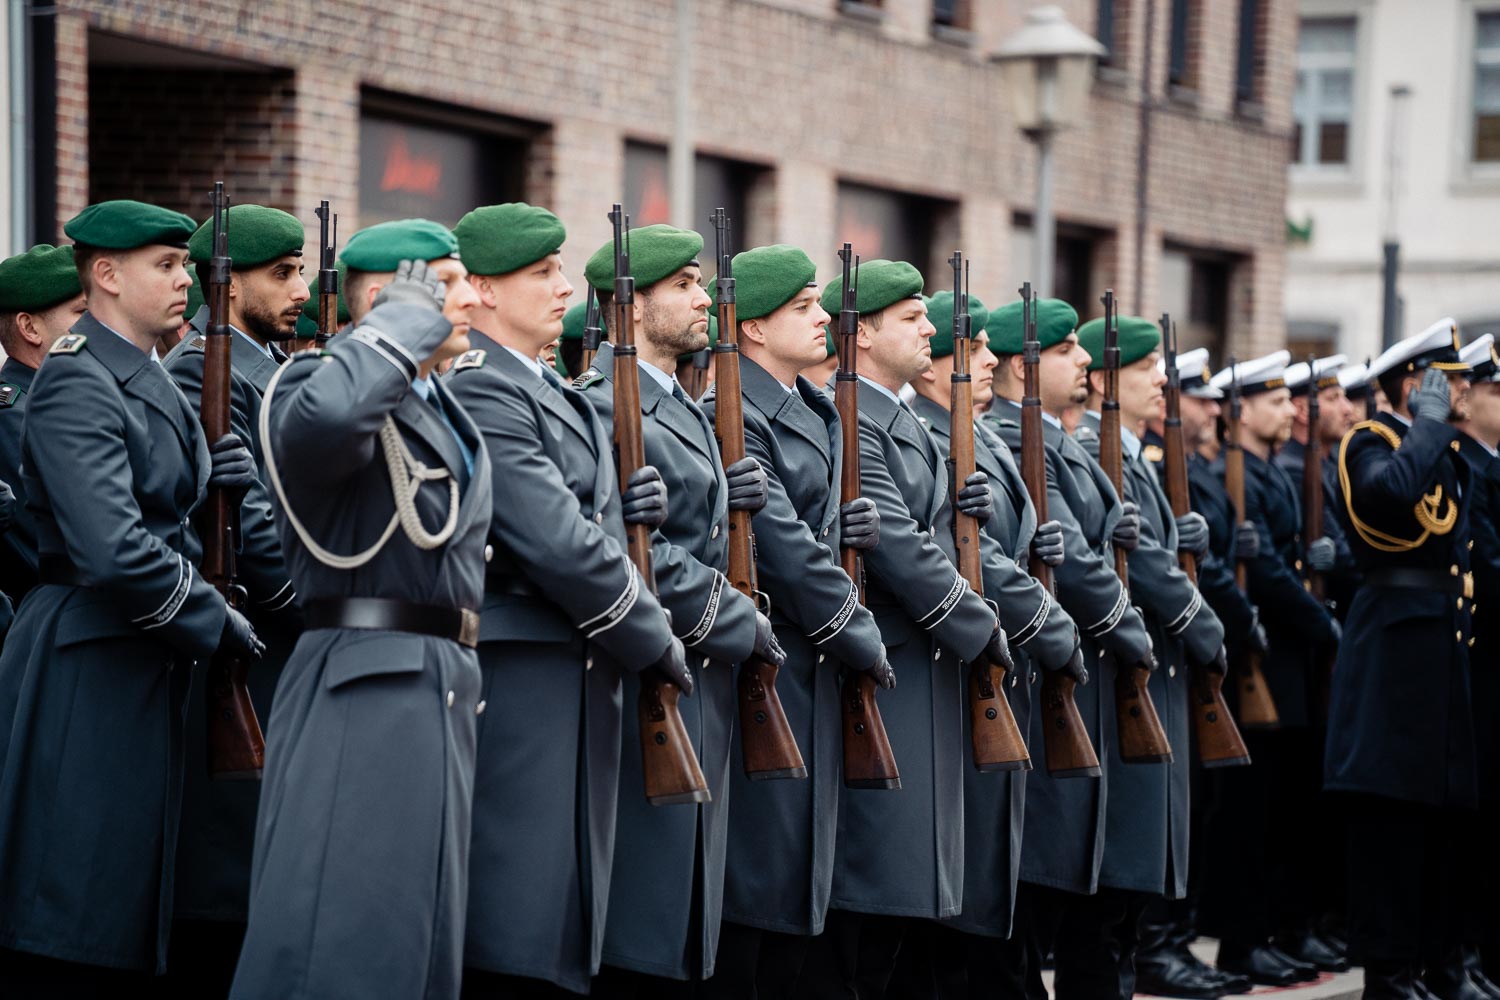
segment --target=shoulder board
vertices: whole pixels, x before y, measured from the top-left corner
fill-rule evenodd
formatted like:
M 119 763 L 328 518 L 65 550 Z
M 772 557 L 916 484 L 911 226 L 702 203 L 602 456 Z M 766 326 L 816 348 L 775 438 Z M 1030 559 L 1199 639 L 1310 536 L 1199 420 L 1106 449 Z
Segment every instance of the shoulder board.
M 1007 417 L 997 419 L 998 425 L 1002 427 L 1017 428 L 1021 427 L 1019 421 Z
M 7 408 L 13 406 L 24 394 L 24 390 L 18 386 L 11 384 L 0 385 L 0 408 Z
M 202 335 L 199 335 L 192 340 L 189 345 L 192 348 L 202 350 L 206 350 L 206 337 Z
M 485 363 L 487 352 L 483 349 L 474 349 L 462 354 L 453 365 L 451 371 L 455 372 L 470 368 L 482 367 Z
M 590 368 L 583 372 L 572 381 L 572 388 L 579 390 L 585 389 L 603 380 L 603 374 L 596 369 Z
M 1143 448 L 1143 456 L 1150 462 L 1154 464 L 1160 464 L 1164 459 L 1164 451 L 1162 447 L 1154 444 L 1146 444 Z
M 49 350 L 48 354 L 77 354 L 84 347 L 88 336 L 80 334 L 68 334 L 58 339 Z
M 1075 429 L 1073 434 L 1074 440 L 1082 441 L 1095 440 L 1098 436 L 1092 427 L 1081 425 Z
M 1356 424 L 1347 434 L 1346 438 L 1352 438 L 1354 434 L 1362 430 L 1372 431 L 1387 442 L 1394 449 L 1398 449 L 1401 442 L 1400 438 L 1393 429 L 1378 421 L 1368 420 Z

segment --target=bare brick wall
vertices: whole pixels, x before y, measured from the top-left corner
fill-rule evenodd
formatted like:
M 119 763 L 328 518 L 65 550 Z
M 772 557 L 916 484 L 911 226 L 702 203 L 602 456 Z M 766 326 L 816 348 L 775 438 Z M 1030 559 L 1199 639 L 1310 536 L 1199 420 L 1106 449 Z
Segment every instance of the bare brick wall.
M 606 208 L 622 194 L 624 140 L 665 141 L 672 124 L 673 4 L 671 0 L 494 0 L 483 5 L 445 0 L 328 0 L 316 5 L 267 0 L 59 0 L 59 215 L 67 219 L 89 198 L 90 121 L 105 111 L 88 107 L 87 36 L 91 29 L 263 65 L 274 72 L 282 178 L 277 189 L 309 225 L 318 198 L 335 199 L 346 234 L 357 224 L 359 93 L 366 87 L 549 125 L 526 165 L 526 194 L 556 210 L 570 228 L 565 253 L 573 272 L 607 235 Z M 1030 209 L 1035 189 L 1034 152 L 1013 127 L 999 71 L 986 55 L 1021 23 L 1030 0 L 974 0 L 970 46 L 931 38 L 926 0 L 892 0 L 876 24 L 840 13 L 837 0 L 703 0 L 695 6 L 695 142 L 700 150 L 771 167 L 751 198 L 754 240 L 795 241 L 831 268 L 837 183 L 852 180 L 959 204 L 943 228 L 974 256 L 974 292 L 994 304 L 1014 297 L 1003 280 L 1012 214 Z M 1242 355 L 1281 344 L 1285 169 L 1296 20 L 1295 0 L 1262 3 L 1261 119 L 1239 117 L 1233 96 L 1238 4 L 1205 0 L 1193 25 L 1196 102 L 1182 106 L 1166 96 L 1170 0 L 1117 0 L 1118 65 L 1096 85 L 1087 122 L 1058 140 L 1058 218 L 1109 232 L 1099 266 L 1129 310 L 1153 316 L 1162 241 L 1242 256 L 1231 306 L 1231 342 Z M 1154 7 L 1149 170 L 1142 289 L 1135 289 L 1137 169 L 1146 14 Z M 1064 0 L 1072 23 L 1092 31 L 1097 0 Z

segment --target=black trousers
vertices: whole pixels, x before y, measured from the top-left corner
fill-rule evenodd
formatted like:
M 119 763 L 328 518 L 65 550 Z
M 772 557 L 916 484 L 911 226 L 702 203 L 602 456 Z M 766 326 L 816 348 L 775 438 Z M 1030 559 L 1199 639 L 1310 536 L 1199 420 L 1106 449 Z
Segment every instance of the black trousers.
M 1093 895 L 1083 895 L 1023 882 L 1018 886 L 1016 920 L 1012 938 L 1001 953 L 1005 968 L 997 974 L 998 990 L 992 995 L 1024 997 L 1028 1000 L 1049 1000 L 1040 975 L 1047 955 L 1053 955 L 1055 1000 L 1129 1000 L 1135 993 L 1135 958 L 1141 914 L 1152 897 L 1142 893 L 1106 888 Z
M 605 965 L 592 982 L 590 996 L 598 1000 L 692 1000 L 700 984 L 693 981 L 684 981 L 655 976 Z
M 161 981 L 151 974 L 86 965 L 49 958 L 0 947 L 0 995 L 7 1000 L 119 1000 L 124 997 L 153 997 L 159 995 Z
M 702 1000 L 792 1000 L 811 940 L 808 936 L 779 933 L 727 921 L 721 923 L 719 943 L 714 975 L 699 986 L 698 995 Z
M 495 973 L 466 967 L 463 973 L 463 981 L 460 994 L 461 1000 L 577 1000 L 579 995 L 543 980 Z
M 212 1000 L 228 997 L 246 928 L 244 923 L 189 920 L 176 920 L 173 925 L 168 954 L 167 971 L 161 982 L 159 996 L 173 1000 Z
M 1349 795 L 1343 797 L 1348 887 L 1347 927 L 1352 956 L 1358 964 L 1403 965 L 1438 962 L 1462 943 L 1464 885 L 1473 877 L 1474 865 L 1460 850 L 1464 825 L 1473 820 L 1470 813 L 1373 796 Z
M 895 1000 L 898 994 L 888 993 L 912 918 L 865 914 L 831 909 L 827 914 L 824 933 L 811 941 L 796 992 L 798 1000 L 879 1000 L 889 995 Z

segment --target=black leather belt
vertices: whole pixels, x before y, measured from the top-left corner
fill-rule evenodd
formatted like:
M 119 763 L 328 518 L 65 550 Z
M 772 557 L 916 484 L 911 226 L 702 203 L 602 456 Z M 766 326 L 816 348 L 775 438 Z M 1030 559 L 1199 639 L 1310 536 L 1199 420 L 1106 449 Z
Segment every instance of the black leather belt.
M 449 639 L 471 648 L 477 647 L 479 627 L 479 613 L 472 610 L 429 605 L 384 598 L 353 597 L 314 599 L 306 605 L 306 629 L 346 628 L 415 633 Z
M 89 582 L 66 558 L 52 555 L 41 555 L 39 558 L 38 575 L 39 583 L 83 587 L 90 586 Z
M 1473 579 L 1470 573 L 1459 574 L 1439 570 L 1408 568 L 1387 568 L 1369 571 L 1364 576 L 1364 583 L 1375 586 L 1398 587 L 1437 591 L 1470 598 L 1473 596 Z

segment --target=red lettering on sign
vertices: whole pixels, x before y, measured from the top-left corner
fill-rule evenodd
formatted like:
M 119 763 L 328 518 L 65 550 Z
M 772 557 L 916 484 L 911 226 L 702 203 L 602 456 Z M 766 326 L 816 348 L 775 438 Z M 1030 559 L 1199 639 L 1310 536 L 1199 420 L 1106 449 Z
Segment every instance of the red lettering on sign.
M 403 191 L 426 195 L 436 195 L 442 179 L 442 164 L 439 160 L 412 156 L 403 133 L 398 133 L 390 145 L 382 178 L 381 191 Z

